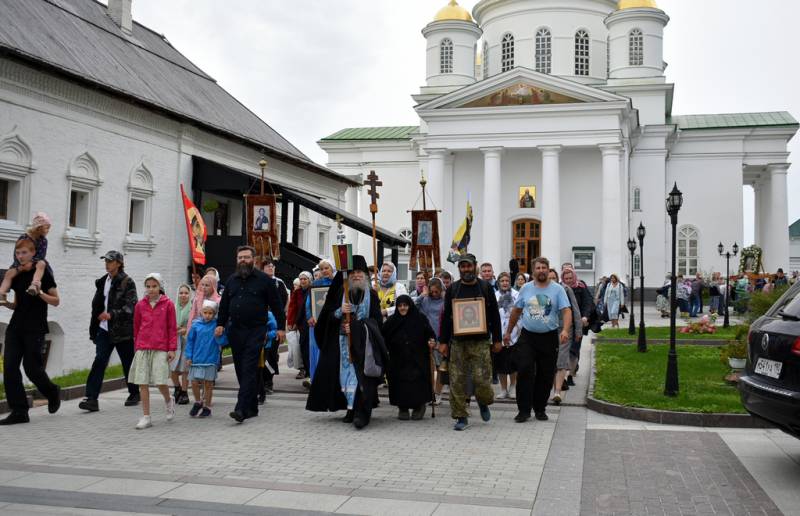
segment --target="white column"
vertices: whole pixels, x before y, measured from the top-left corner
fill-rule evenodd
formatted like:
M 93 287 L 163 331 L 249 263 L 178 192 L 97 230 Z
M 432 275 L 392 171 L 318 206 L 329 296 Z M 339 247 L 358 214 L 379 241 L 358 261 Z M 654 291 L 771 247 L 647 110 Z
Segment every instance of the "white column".
M 560 210 L 560 169 L 559 158 L 562 146 L 545 146 L 539 148 L 542 154 L 542 163 L 543 177 L 541 191 L 538 196 L 542 213 L 542 240 L 541 255 L 549 259 L 552 267 L 559 268 L 561 263 L 561 239 Z
M 360 187 L 351 187 L 346 191 L 345 198 L 345 208 L 348 213 L 354 214 L 360 217 L 359 208 Z M 359 232 L 349 227 L 344 227 L 346 243 L 352 243 L 354 251 L 360 249 L 358 244 Z
M 622 256 L 622 236 L 619 206 L 622 202 L 620 198 L 620 154 L 621 146 L 617 144 L 599 145 L 602 155 L 602 225 L 599 263 L 602 264 L 598 275 L 624 274 Z
M 429 199 L 432 203 L 426 200 L 426 206 L 428 210 L 439 209 L 443 209 L 444 203 L 444 171 L 447 149 L 424 149 L 428 155 L 428 169 L 425 173 L 427 180 L 426 190 L 428 194 Z M 442 254 L 442 247 L 447 248 L 449 236 L 445 236 L 442 231 L 441 223 L 439 227 L 440 255 L 442 260 L 447 256 Z M 416 209 L 422 209 L 421 202 Z
M 762 186 L 758 181 L 754 181 L 752 186 L 754 193 L 754 244 L 756 245 L 763 246 L 763 242 L 764 237 L 762 227 L 763 218 L 761 212 L 762 208 L 761 193 Z
M 787 186 L 787 175 L 790 164 L 786 163 L 767 165 L 767 172 L 770 177 L 770 183 L 768 193 L 768 201 L 765 205 L 765 209 L 769 211 L 769 224 L 766 228 L 768 247 L 764 248 L 765 268 L 767 272 L 774 273 L 778 268 L 782 268 L 786 271 L 789 265 L 788 207 Z
M 479 262 L 491 262 L 496 270 L 503 270 L 503 265 L 501 261 L 502 252 L 501 245 L 501 207 L 501 165 L 502 147 L 492 147 L 490 148 L 481 148 L 484 154 L 484 186 L 482 207 L 476 210 L 475 219 L 482 227 L 482 249 L 476 256 Z

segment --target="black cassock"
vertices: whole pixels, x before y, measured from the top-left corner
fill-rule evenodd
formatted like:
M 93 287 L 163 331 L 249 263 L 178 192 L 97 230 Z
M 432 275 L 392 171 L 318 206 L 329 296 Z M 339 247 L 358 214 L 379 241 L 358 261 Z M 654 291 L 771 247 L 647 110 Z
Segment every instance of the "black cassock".
M 391 359 L 388 369 L 388 380 L 390 404 L 403 409 L 415 409 L 432 401 L 431 370 L 431 354 L 428 344 L 429 339 L 435 339 L 435 334 L 427 318 L 421 314 L 409 296 L 400 296 L 396 303 L 405 298 L 406 304 L 410 304 L 409 310 L 406 316 L 401 316 L 398 310 L 384 323 L 383 334 Z
M 326 296 L 326 300 L 314 327 L 316 341 L 320 350 L 319 360 L 312 382 L 305 410 L 320 412 L 347 410 L 347 403 L 340 384 L 340 362 L 341 358 L 339 340 L 342 320 L 336 317 L 335 311 L 340 308 L 343 297 L 343 273 L 339 272 L 335 277 Z M 380 383 L 380 378 L 372 378 L 364 376 L 364 365 L 366 342 L 366 321 L 356 321 L 354 313 L 351 323 L 352 358 L 359 384 L 356 393 L 354 407 L 356 414 L 360 413 L 369 419 L 372 409 L 378 405 L 377 387 Z M 379 299 L 376 292 L 371 290 L 370 295 L 369 323 L 380 333 L 382 318 Z M 383 365 L 389 361 L 382 341 L 376 343 Z

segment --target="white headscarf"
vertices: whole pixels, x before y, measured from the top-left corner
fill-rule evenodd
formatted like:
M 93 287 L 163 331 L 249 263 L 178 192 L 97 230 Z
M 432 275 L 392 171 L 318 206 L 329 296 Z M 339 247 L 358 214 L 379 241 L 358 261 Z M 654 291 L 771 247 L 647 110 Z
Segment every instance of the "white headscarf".
M 166 287 L 163 278 L 160 273 L 152 272 L 145 276 L 144 283 L 151 279 L 156 281 L 159 285 L 160 290 L 164 293 L 166 293 Z

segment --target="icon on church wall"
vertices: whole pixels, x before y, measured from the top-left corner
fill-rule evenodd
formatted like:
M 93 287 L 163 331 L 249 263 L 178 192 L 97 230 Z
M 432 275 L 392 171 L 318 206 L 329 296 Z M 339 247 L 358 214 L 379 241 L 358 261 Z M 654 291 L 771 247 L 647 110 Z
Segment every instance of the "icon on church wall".
M 433 245 L 433 225 L 432 221 L 428 220 L 418 220 L 417 245 L 428 246 Z
M 536 198 L 536 186 L 523 186 L 519 188 L 519 208 L 535 208 Z

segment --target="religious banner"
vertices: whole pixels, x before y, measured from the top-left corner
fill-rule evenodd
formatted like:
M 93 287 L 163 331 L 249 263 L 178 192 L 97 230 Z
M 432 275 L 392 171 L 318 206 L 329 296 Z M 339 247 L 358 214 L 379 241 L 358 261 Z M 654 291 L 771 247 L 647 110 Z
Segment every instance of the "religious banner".
M 414 271 L 418 266 L 422 270 L 433 270 L 437 266 L 441 266 L 438 226 L 438 214 L 436 210 L 415 210 L 411 212 L 412 218 L 412 244 L 409 268 Z
M 339 244 L 332 246 L 332 255 L 334 262 L 335 270 L 345 272 L 353 270 L 353 261 L 352 244 Z
M 256 257 L 263 260 L 265 258 L 279 259 L 279 238 L 277 233 L 276 214 L 276 195 L 246 195 L 245 200 L 247 219 L 247 243 L 256 249 Z
M 185 221 L 193 263 L 203 265 L 206 263 L 206 255 L 205 244 L 207 237 L 207 230 L 205 222 L 200 212 L 186 194 L 182 183 L 180 189 L 183 201 Z

